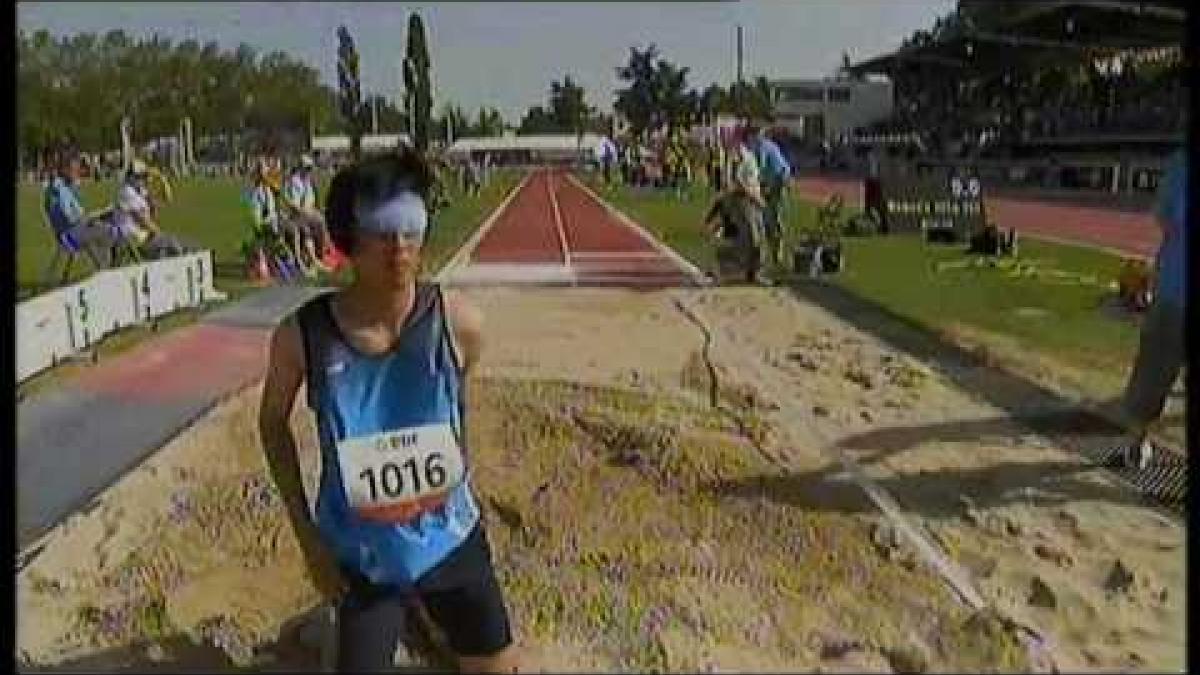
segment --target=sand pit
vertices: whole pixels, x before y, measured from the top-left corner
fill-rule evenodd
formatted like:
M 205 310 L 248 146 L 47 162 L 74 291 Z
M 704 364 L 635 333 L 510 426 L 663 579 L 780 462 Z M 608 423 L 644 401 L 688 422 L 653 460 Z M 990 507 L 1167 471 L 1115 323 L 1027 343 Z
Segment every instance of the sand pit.
M 955 387 L 934 363 L 918 361 L 777 290 L 734 288 L 693 292 L 714 324 L 707 360 L 702 332 L 675 309 L 671 292 L 638 293 L 618 290 L 473 290 L 487 315 L 485 355 L 473 407 L 478 489 L 519 634 L 535 664 L 547 670 L 872 671 L 1182 670 L 1185 647 L 1183 527 L 1178 521 L 1137 503 L 1132 493 L 1071 455 L 1031 435 L 1004 412 Z M 303 619 L 318 603 L 268 485 L 254 431 L 256 389 L 231 399 L 104 494 L 93 511 L 77 515 L 47 536 L 43 552 L 18 575 L 17 655 L 27 666 L 315 668 L 315 636 Z M 967 609 L 835 467 L 828 445 L 853 456 L 972 577 L 993 610 Z M 757 357 L 809 416 L 785 418 L 760 385 L 733 369 L 734 355 Z M 295 419 L 311 484 L 316 459 L 307 414 Z M 1042 641 L 1030 640 L 1022 625 L 1037 627 Z M 1127 575 L 1112 574 L 1118 556 Z

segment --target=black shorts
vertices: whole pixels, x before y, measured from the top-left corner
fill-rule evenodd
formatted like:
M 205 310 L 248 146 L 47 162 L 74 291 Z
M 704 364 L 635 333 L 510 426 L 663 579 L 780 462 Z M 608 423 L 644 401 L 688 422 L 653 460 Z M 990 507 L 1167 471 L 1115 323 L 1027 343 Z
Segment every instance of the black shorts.
M 405 633 L 405 626 L 414 596 L 421 601 L 431 618 L 445 634 L 452 650 L 459 656 L 489 656 L 499 652 L 512 643 L 511 628 L 501 589 L 494 573 L 490 551 L 483 525 L 479 522 L 458 549 L 418 580 L 414 590 L 374 584 L 360 575 L 343 569 L 351 590 L 340 604 L 338 614 L 338 672 L 356 672 L 390 670 L 397 644 Z

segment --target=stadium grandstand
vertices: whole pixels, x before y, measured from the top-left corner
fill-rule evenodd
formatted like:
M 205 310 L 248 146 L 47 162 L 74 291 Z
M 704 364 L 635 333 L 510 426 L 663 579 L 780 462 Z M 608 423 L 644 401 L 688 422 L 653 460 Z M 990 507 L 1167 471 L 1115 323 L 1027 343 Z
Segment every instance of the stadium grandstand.
M 939 20 L 929 31 L 918 31 L 896 51 L 847 66 L 841 76 L 851 78 L 886 77 L 894 86 L 893 114 L 837 138 L 828 165 L 861 169 L 871 151 L 912 160 L 971 163 L 982 171 L 990 165 L 993 184 L 1148 197 L 1153 192 L 1164 155 L 1184 140 L 1188 116 L 1182 47 L 1186 22 L 1184 3 L 1167 1 L 1065 0 L 1034 3 L 1006 3 L 960 0 L 954 13 Z

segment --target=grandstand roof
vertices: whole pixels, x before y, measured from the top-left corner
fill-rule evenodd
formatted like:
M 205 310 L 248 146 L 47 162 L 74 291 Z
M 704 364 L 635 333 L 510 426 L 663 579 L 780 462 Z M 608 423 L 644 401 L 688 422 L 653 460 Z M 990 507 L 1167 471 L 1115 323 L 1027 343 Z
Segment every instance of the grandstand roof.
M 985 68 L 1016 61 L 1027 62 L 1049 55 L 1070 58 L 1085 58 L 1104 52 L 1133 49 L 1150 49 L 1183 44 L 1186 19 L 1182 1 L 1139 2 L 1124 0 L 1058 0 L 1034 3 L 1002 3 L 979 0 L 960 0 L 957 12 L 918 40 L 893 52 L 854 64 L 847 71 L 852 74 L 882 73 L 889 74 L 908 67 Z
M 1015 4 L 960 0 L 959 12 L 967 31 L 1012 40 L 1021 47 L 1034 43 L 1101 50 L 1151 48 L 1182 44 L 1186 23 L 1185 3 L 1180 0 L 1137 1 L 1133 0 L 1058 0 L 1047 2 Z

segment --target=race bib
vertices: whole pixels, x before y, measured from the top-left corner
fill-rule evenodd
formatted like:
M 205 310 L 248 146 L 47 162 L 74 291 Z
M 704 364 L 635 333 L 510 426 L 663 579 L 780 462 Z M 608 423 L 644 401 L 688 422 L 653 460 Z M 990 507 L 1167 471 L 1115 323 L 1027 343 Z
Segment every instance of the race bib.
M 458 443 L 449 424 L 444 423 L 400 429 L 348 439 L 338 443 L 338 454 L 347 501 L 360 517 L 379 522 L 404 523 L 444 503 L 449 492 L 463 481 L 465 470 L 463 457 Z

